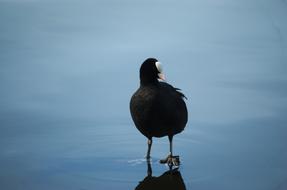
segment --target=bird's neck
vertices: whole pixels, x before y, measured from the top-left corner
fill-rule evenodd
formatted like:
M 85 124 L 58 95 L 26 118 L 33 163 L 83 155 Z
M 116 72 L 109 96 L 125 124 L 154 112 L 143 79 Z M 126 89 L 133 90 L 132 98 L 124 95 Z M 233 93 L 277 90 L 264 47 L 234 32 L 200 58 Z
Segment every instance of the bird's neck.
M 159 82 L 158 79 L 151 79 L 145 78 L 141 78 L 140 81 L 141 86 L 154 85 L 158 85 Z

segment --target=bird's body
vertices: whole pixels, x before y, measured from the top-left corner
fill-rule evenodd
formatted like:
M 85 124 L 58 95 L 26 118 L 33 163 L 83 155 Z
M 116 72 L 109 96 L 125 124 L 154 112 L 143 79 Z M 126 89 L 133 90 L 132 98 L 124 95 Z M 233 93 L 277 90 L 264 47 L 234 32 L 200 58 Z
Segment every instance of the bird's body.
M 183 99 L 183 95 L 170 85 L 164 82 L 160 82 L 150 85 L 141 85 L 139 89 L 135 92 L 131 99 L 130 106 L 132 117 L 137 128 L 142 134 L 148 138 L 156 137 L 160 137 L 174 135 L 180 133 L 184 128 L 186 124 L 187 120 L 187 111 L 185 103 Z
M 182 132 L 186 125 L 188 118 L 187 110 L 186 105 L 184 101 L 185 96 L 177 89 L 165 82 L 158 81 L 159 78 L 163 79 L 162 70 L 158 61 L 153 58 L 148 58 L 142 65 L 140 69 L 140 87 L 133 95 L 130 102 L 130 109 L 132 117 L 136 127 L 142 134 L 148 138 L 148 147 L 147 158 L 151 157 L 150 156 L 150 152 L 152 143 L 152 137 L 159 137 L 168 136 L 170 143 L 170 154 L 167 159 L 166 159 L 161 162 L 165 163 L 172 164 L 179 158 L 172 155 L 172 139 L 175 134 Z

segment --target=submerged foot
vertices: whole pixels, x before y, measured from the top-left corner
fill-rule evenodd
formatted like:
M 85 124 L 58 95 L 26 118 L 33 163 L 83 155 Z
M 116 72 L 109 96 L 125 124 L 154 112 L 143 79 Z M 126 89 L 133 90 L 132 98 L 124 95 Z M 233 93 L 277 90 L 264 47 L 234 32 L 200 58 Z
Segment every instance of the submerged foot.
M 179 156 L 168 155 L 167 158 L 160 160 L 160 163 L 163 164 L 169 164 L 167 165 L 171 167 L 174 166 L 179 166 L 180 164 Z

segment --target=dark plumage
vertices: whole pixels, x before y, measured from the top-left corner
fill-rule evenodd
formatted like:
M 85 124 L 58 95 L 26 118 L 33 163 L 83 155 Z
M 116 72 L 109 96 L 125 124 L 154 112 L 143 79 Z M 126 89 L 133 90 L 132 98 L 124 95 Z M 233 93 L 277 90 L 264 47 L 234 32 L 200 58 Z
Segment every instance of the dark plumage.
M 159 81 L 158 79 L 163 78 L 162 70 L 161 70 L 159 62 L 155 58 L 150 58 L 145 60 L 140 69 L 140 87 L 133 95 L 130 102 L 130 109 L 133 120 L 137 128 L 142 134 L 148 138 L 148 147 L 147 158 L 151 157 L 150 156 L 150 152 L 152 141 L 152 137 L 159 137 L 168 136 L 170 141 L 170 154 L 167 159 L 166 159 L 161 162 L 172 164 L 177 164 L 178 158 L 172 155 L 172 139 L 175 134 L 182 132 L 186 125 L 188 117 L 186 105 L 183 99 L 185 96 L 177 89 L 167 83 Z

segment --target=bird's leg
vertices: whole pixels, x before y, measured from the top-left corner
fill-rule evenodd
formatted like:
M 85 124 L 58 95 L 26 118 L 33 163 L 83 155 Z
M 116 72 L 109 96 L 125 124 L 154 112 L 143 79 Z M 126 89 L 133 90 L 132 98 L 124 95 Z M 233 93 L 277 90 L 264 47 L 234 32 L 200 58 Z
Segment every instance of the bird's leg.
M 160 160 L 160 163 L 167 163 L 170 167 L 175 166 L 179 166 L 180 162 L 179 160 L 179 156 L 174 156 L 173 153 L 173 149 L 172 144 L 173 136 L 172 135 L 168 136 L 169 137 L 170 149 L 170 154 L 167 156 L 168 157 L 162 160 Z
M 150 159 L 150 155 L 152 143 L 152 138 L 149 138 L 148 141 L 148 148 L 146 158 L 148 161 Z
M 172 145 L 173 136 L 168 136 L 169 140 L 170 148 L 170 154 L 169 154 L 172 158 L 173 154 L 172 151 L 173 153 L 172 148 L 173 148 Z
M 170 160 L 168 160 L 168 164 L 170 167 L 175 166 L 179 166 L 180 163 L 179 156 L 174 156 L 173 153 L 173 145 L 172 141 L 173 139 L 173 135 L 171 135 L 169 136 L 170 150 L 170 156 L 169 154 Z
M 152 169 L 150 160 L 147 160 L 147 176 L 151 177 L 152 175 Z

